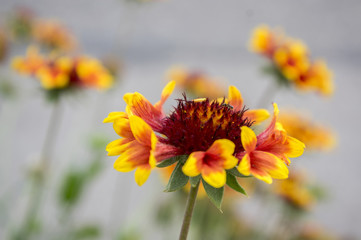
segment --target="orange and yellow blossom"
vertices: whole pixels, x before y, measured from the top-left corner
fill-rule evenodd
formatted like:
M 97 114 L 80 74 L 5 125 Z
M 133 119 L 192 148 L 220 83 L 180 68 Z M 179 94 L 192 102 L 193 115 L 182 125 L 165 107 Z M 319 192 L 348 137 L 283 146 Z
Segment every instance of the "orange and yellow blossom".
M 34 46 L 31 46 L 27 48 L 26 55 L 27 56 L 23 57 L 18 56 L 13 58 L 12 63 L 12 67 L 18 72 L 25 75 L 33 75 L 47 62 L 45 57 L 39 53 L 39 49 Z
M 62 58 L 55 59 L 50 63 L 52 64 L 43 64 L 36 72 L 36 77 L 38 77 L 43 88 L 48 90 L 51 89 L 59 89 L 64 88 L 69 85 L 70 77 L 70 72 L 72 68 L 72 62 L 70 58 L 66 57 L 60 57 Z
M 197 176 L 201 174 L 203 179 L 209 184 L 214 187 L 218 188 L 224 186 L 226 182 L 226 169 L 230 169 L 234 168 L 238 164 L 238 160 L 233 154 L 235 146 L 233 142 L 227 139 L 220 139 L 215 141 L 207 151 L 199 151 L 191 153 L 188 158 L 183 167 L 183 172 L 188 176 L 193 177 Z
M 32 30 L 32 34 L 34 39 L 40 43 L 51 48 L 51 49 L 62 50 L 68 51 L 74 49 L 76 46 L 76 41 L 74 37 L 70 33 L 62 24 L 55 20 L 50 20 L 40 19 L 33 22 Z
M 167 78 L 171 81 L 176 81 L 177 87 L 186 92 L 198 98 L 203 98 L 216 99 L 225 95 L 226 89 L 220 80 L 216 80 L 211 78 L 205 74 L 201 72 L 195 71 L 190 71 L 180 66 L 176 66 L 167 71 Z
M 126 157 L 133 168 L 138 166 L 135 159 L 127 158 L 128 155 L 139 155 L 141 150 L 142 162 L 149 164 L 148 170 L 153 166 L 150 162 L 160 163 L 164 160 L 177 156 L 187 156 L 186 160 L 178 160 L 184 174 L 190 177 L 201 176 L 204 181 L 214 188 L 222 188 L 226 183 L 227 171 L 238 166 L 239 171 L 246 175 L 252 174 L 257 177 L 270 183 L 272 178 L 287 178 L 288 172 L 285 163 L 289 164 L 288 158 L 302 155 L 304 145 L 295 139 L 288 136 L 276 120 L 278 112 L 277 105 L 275 105 L 275 114 L 269 127 L 257 137 L 250 128 L 255 121 L 246 115 L 247 110 L 243 105 L 241 95 L 235 87 L 231 87 L 229 97 L 221 101 L 212 101 L 208 99 L 202 99 L 188 100 L 185 95 L 183 99 L 178 99 L 178 105 L 168 116 L 163 113 L 162 106 L 173 90 L 175 82 L 170 82 L 163 90 L 161 100 L 153 106 L 141 93 L 128 93 L 124 95 L 124 99 L 127 104 L 126 112 L 112 112 L 104 122 L 113 122 L 114 130 L 124 138 L 111 143 L 107 149 L 110 154 L 114 155 L 123 154 L 128 151 Z M 134 129 L 129 123 L 131 116 L 136 116 L 140 119 L 144 120 L 143 124 L 148 132 L 153 131 L 157 140 L 155 145 L 151 140 L 143 141 L 143 147 L 138 146 L 140 150 L 131 148 L 125 145 L 134 140 Z M 245 158 L 249 158 L 249 169 L 245 168 Z M 155 161 L 151 160 L 154 155 Z
M 86 56 L 81 56 L 76 58 L 75 58 L 74 62 L 75 66 L 75 71 L 82 85 L 86 87 L 93 87 L 97 89 L 101 89 L 101 90 L 110 88 L 113 84 L 114 79 L 110 73 L 101 63 L 101 62 L 94 58 Z
M 266 182 L 267 183 L 272 183 L 272 178 L 279 179 L 284 179 L 288 177 L 288 169 L 285 164 L 289 165 L 290 163 L 289 157 L 294 158 L 302 155 L 305 147 L 303 143 L 298 140 L 287 135 L 286 131 L 283 129 L 281 124 L 277 122 L 277 118 L 279 111 L 277 106 L 274 102 L 274 115 L 271 123 L 267 129 L 257 136 L 255 134 L 249 127 L 245 126 L 242 127 L 241 138 L 245 152 L 239 153 L 237 157 L 242 158 L 238 167 L 239 172 L 247 176 L 251 174 L 257 178 Z
M 332 95 L 334 89 L 331 72 L 324 61 L 320 60 L 312 60 L 307 47 L 302 41 L 285 36 L 281 31 L 269 29 L 267 26 L 263 25 L 255 29 L 251 38 L 251 50 L 264 56 L 271 60 L 276 70 L 280 72 L 287 81 L 280 80 L 284 83 L 293 85 L 298 89 L 302 91 L 315 91 L 319 92 L 323 95 L 328 96 Z
M 293 172 L 289 177 L 289 178 L 283 181 L 279 181 L 274 185 L 274 189 L 275 193 L 285 200 L 288 203 L 297 208 L 307 210 L 311 208 L 314 204 L 316 200 L 312 193 L 308 184 L 307 179 L 301 172 Z
M 297 138 L 301 141 L 307 146 L 307 150 L 321 150 L 325 151 L 330 150 L 334 148 L 337 142 L 336 137 L 332 130 L 326 127 L 322 124 L 313 121 L 310 117 L 306 117 L 305 114 L 292 110 L 283 110 L 279 117 L 279 121 L 290 136 Z
M 46 56 L 39 54 L 38 49 L 34 47 L 28 47 L 27 54 L 25 57 L 15 57 L 12 62 L 13 68 L 20 73 L 37 77 L 43 88 L 47 90 L 62 89 L 88 87 L 96 88 L 101 90 L 110 88 L 113 83 L 113 78 L 107 70 L 102 65 L 98 60 L 87 56 L 82 56 L 74 57 L 50 55 Z

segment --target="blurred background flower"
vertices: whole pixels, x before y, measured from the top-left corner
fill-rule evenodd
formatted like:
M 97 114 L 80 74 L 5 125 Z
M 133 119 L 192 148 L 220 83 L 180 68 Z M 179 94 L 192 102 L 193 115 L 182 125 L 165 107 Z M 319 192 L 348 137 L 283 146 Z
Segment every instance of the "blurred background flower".
M 273 75 L 280 85 L 293 85 L 301 91 L 316 91 L 324 95 L 328 96 L 333 94 L 333 88 L 332 73 L 328 68 L 325 61 L 321 60 L 315 60 L 311 59 L 308 47 L 300 40 L 291 38 L 285 35 L 280 29 L 276 30 L 271 30 L 267 25 L 262 25 L 254 29 L 251 39 L 251 50 L 262 55 L 263 55 L 271 60 L 271 65 L 264 70 Z

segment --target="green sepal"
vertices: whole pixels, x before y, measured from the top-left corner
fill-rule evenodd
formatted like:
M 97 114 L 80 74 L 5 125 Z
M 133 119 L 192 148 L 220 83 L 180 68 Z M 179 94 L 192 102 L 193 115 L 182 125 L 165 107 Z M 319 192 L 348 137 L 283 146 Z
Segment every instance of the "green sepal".
M 236 167 L 233 168 L 225 171 L 228 171 L 226 172 L 236 177 L 244 178 L 253 177 L 251 176 L 247 176 L 243 175 L 238 171 Z
M 214 205 L 222 212 L 221 207 L 222 202 L 223 198 L 224 190 L 224 186 L 220 188 L 215 188 L 210 185 L 202 179 L 203 186 L 209 198 Z
M 172 192 L 180 189 L 184 187 L 187 183 L 189 179 L 189 177 L 184 174 L 182 170 L 183 165 L 182 161 L 179 161 L 176 166 L 172 173 L 168 183 L 164 191 L 167 192 Z
M 167 159 L 161 162 L 156 166 L 159 168 L 164 168 L 174 164 L 174 163 L 178 162 L 178 161 L 183 163 L 188 159 L 188 155 L 177 155 L 179 156 L 175 156 Z
M 229 173 L 227 173 L 227 175 L 226 184 L 234 190 L 247 196 L 248 196 L 246 192 L 243 187 L 239 184 L 235 176 Z
M 201 175 L 199 175 L 195 177 L 190 177 L 190 183 L 192 187 L 196 187 L 199 182 L 201 178 Z

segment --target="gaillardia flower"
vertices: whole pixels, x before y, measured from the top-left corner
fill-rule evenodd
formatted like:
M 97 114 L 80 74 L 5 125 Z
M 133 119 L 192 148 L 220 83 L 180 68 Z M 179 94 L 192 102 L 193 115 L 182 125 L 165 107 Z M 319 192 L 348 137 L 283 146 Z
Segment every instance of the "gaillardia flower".
M 184 95 L 182 99 L 178 99 L 178 104 L 170 114 L 165 115 L 162 106 L 174 89 L 175 82 L 171 81 L 163 90 L 161 100 L 153 106 L 141 93 L 128 93 L 123 96 L 127 106 L 125 112 L 111 112 L 104 122 L 113 122 L 114 131 L 123 138 L 113 141 L 107 146 L 108 155 L 121 155 L 114 163 L 115 170 L 128 171 L 136 168 L 136 181 L 140 186 L 146 181 L 152 168 L 156 166 L 163 167 L 177 163 L 170 180 L 181 181 L 176 188 L 182 188 L 191 178 L 191 182 L 202 180 L 203 184 L 216 188 L 222 188 L 226 183 L 234 189 L 241 191 L 235 184 L 235 176 L 252 175 L 270 184 L 273 178 L 287 178 L 288 172 L 289 157 L 296 157 L 302 155 L 304 144 L 295 139 L 288 136 L 277 121 L 278 107 L 274 104 L 275 112 L 272 122 L 265 130 L 257 136 L 252 131 L 254 120 L 245 113 L 249 112 L 242 104 L 239 91 L 231 85 L 228 99 L 219 100 L 199 99 L 190 100 Z M 168 187 L 173 190 L 172 184 Z M 142 172 L 142 176 L 138 171 Z
M 289 178 L 283 181 L 277 181 L 274 186 L 274 192 L 280 197 L 288 204 L 293 207 L 300 210 L 309 210 L 313 206 L 316 201 L 316 197 L 312 191 L 312 184 L 308 180 L 306 175 L 302 172 L 293 172 L 289 177 Z
M 221 80 L 214 79 L 204 73 L 197 71 L 190 71 L 185 68 L 178 66 L 174 66 L 168 70 L 167 75 L 167 79 L 170 81 L 175 81 L 178 88 L 184 91 L 188 94 L 198 98 L 203 98 L 203 97 L 211 99 L 216 99 L 225 95 L 226 89 Z
M 304 113 L 293 110 L 286 110 L 284 109 L 279 117 L 279 121 L 290 136 L 297 138 L 305 144 L 308 150 L 324 151 L 331 150 L 334 148 L 337 142 L 337 139 L 334 132 L 323 124 L 316 122 L 309 117 Z
M 32 34 L 34 39 L 39 43 L 50 48 L 51 49 L 68 51 L 74 49 L 76 46 L 76 40 L 71 34 L 59 21 L 53 20 L 37 19 L 39 20 L 34 21 L 32 28 Z
M 250 44 L 251 50 L 266 57 L 271 60 L 271 67 L 267 71 L 273 74 L 279 83 L 287 85 L 293 85 L 298 89 L 302 91 L 316 91 L 326 96 L 332 95 L 334 88 L 332 78 L 332 74 L 323 60 L 312 60 L 307 47 L 302 41 L 285 36 L 281 30 L 270 30 L 267 26 L 263 25 L 256 28 L 253 32 Z
M 52 55 L 46 56 L 41 55 L 35 47 L 29 47 L 25 57 L 14 57 L 12 64 L 14 69 L 20 73 L 27 75 L 34 76 L 39 80 L 43 88 L 50 91 L 53 90 L 60 91 L 77 88 L 90 87 L 98 89 L 107 89 L 113 85 L 113 78 L 106 68 L 96 59 L 86 56 L 77 56 L 73 57 L 65 56 L 56 56 Z

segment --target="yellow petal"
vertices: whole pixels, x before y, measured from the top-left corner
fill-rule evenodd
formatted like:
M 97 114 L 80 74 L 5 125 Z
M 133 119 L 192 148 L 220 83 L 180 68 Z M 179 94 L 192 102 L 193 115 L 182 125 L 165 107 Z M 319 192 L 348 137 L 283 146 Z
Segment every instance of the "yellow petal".
M 151 168 L 149 166 L 145 165 L 144 166 L 140 166 L 136 169 L 135 174 L 135 180 L 138 185 L 141 186 L 145 183 L 149 176 L 151 172 Z
M 234 168 L 237 164 L 238 163 L 238 159 L 232 155 L 227 155 L 229 156 L 224 156 L 224 160 L 223 167 L 225 169 L 230 169 Z
M 129 148 L 129 144 L 134 141 L 130 140 L 132 139 L 123 138 L 110 142 L 106 147 L 106 151 L 108 152 L 108 156 L 112 156 L 119 155 L 125 151 Z
M 114 130 L 119 136 L 129 138 L 134 138 L 130 125 L 129 119 L 127 118 L 120 117 L 116 119 L 113 124 L 113 128 Z
M 257 142 L 257 138 L 253 130 L 246 126 L 242 126 L 241 129 L 241 138 L 242 144 L 244 148 L 247 152 L 251 152 L 255 149 Z
M 157 160 L 156 162 L 156 160 L 155 155 L 153 150 L 151 151 L 150 152 L 149 161 L 149 165 L 152 169 L 155 168 Z
M 300 141 L 295 138 L 291 137 L 288 136 L 287 138 L 289 149 L 286 153 L 287 156 L 293 158 L 298 157 L 302 155 L 304 151 L 305 145 L 304 143 Z
M 283 179 L 288 178 L 289 171 L 287 167 L 284 162 L 281 159 L 274 155 L 270 153 L 266 152 L 262 152 L 262 154 L 267 155 L 270 160 L 274 163 L 274 167 L 266 169 L 266 170 L 272 178 L 279 179 Z
M 255 177 L 269 184 L 271 184 L 273 181 L 271 176 L 267 173 L 262 174 L 252 173 L 254 177 Z
M 288 178 L 289 172 L 288 168 L 287 167 L 284 162 L 280 159 L 279 160 L 277 163 L 277 168 L 275 169 L 269 170 L 268 172 L 271 177 L 277 179 L 284 179 Z
M 133 93 L 126 93 L 123 97 L 124 100 L 128 106 L 130 111 L 135 114 L 136 113 L 143 113 L 144 111 L 149 112 L 155 112 L 157 111 L 151 103 L 141 94 L 137 92 Z
M 164 103 L 166 101 L 173 91 L 175 87 L 176 83 L 175 81 L 170 81 L 163 89 L 161 96 L 161 100 L 154 105 L 158 110 L 161 110 Z
M 228 96 L 229 103 L 237 112 L 237 110 L 241 110 L 243 106 L 243 100 L 240 92 L 235 86 L 231 86 L 229 87 Z
M 235 144 L 230 140 L 226 139 L 218 139 L 220 140 L 216 140 L 207 151 L 207 152 L 218 156 L 227 155 L 232 155 L 233 153 L 235 148 Z
M 244 113 L 244 116 L 252 120 L 253 122 L 254 120 L 256 125 L 257 124 L 265 120 L 270 116 L 269 112 L 265 109 L 255 109 L 253 110 L 249 110 Z
M 250 170 L 251 166 L 250 162 L 250 158 L 249 154 L 245 154 L 241 160 L 239 165 L 238 168 L 237 168 L 240 173 L 246 176 L 249 176 L 250 174 Z
M 151 143 L 152 133 L 154 134 L 151 128 L 144 120 L 137 116 L 134 115 L 129 117 L 130 126 L 133 134 L 136 140 L 140 143 L 146 146 L 151 146 Z
M 226 171 L 223 169 L 213 169 L 208 166 L 204 166 L 204 167 L 202 170 L 202 178 L 210 185 L 216 188 L 219 188 L 224 186 L 226 182 Z
M 193 177 L 198 176 L 201 172 L 201 170 L 203 158 L 205 154 L 204 152 L 194 152 L 190 154 L 186 162 L 182 168 L 183 173 L 188 176 Z
M 122 172 L 127 172 L 131 171 L 136 167 L 134 163 L 130 161 L 129 162 L 129 158 L 126 153 L 124 153 L 115 161 L 113 166 L 115 170 Z
M 113 122 L 117 119 L 123 117 L 127 117 L 127 114 L 123 112 L 111 112 L 103 121 L 103 123 L 108 123 Z
M 279 109 L 277 104 L 275 103 L 273 103 L 274 111 L 274 117 L 277 118 L 279 114 Z

